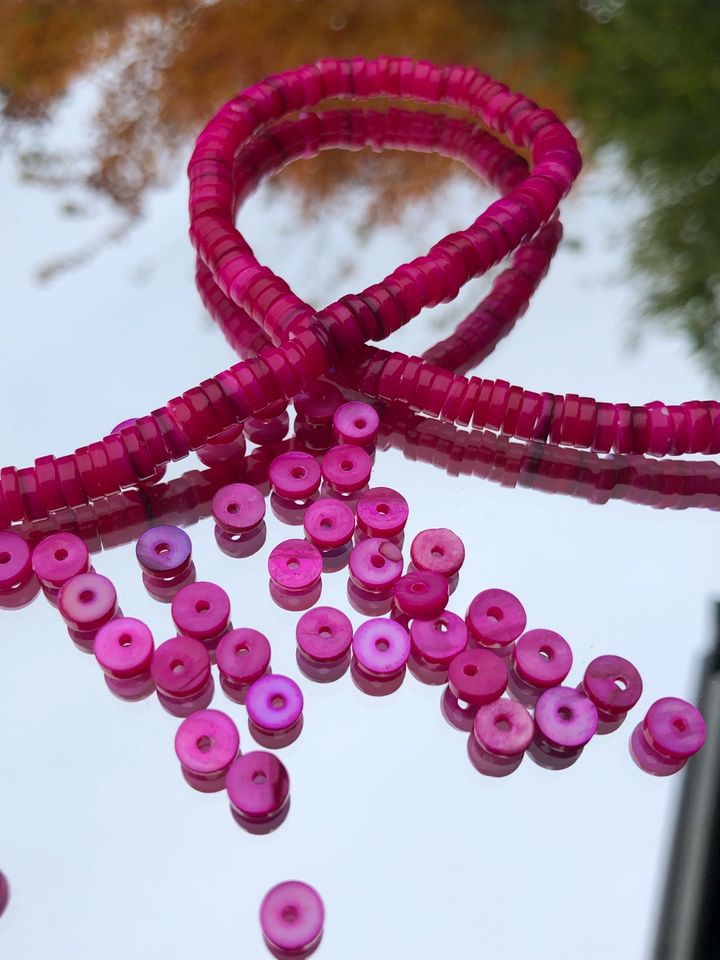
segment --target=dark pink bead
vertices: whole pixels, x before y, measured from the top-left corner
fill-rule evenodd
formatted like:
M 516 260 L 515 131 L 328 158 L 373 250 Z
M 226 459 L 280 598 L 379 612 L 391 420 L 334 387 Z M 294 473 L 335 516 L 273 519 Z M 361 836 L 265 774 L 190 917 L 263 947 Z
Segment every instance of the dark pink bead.
M 586 745 L 596 732 L 598 723 L 598 714 L 595 705 L 583 694 L 570 687 L 557 686 L 545 691 L 538 700 L 535 709 L 535 720 L 538 731 L 543 740 L 552 748 L 560 750 L 577 751 Z
M 473 599 L 466 614 L 466 622 L 470 636 L 478 643 L 491 648 L 505 647 L 518 638 L 526 627 L 526 613 L 520 601 L 509 592 L 499 589 L 490 589 L 482 592 Z
M 151 665 L 151 675 L 159 691 L 172 698 L 179 699 L 190 698 L 198 694 L 206 688 L 211 678 L 211 665 L 209 653 L 201 641 L 185 636 L 179 636 L 163 642 L 156 650 Z
M 390 591 L 402 574 L 403 564 L 402 554 L 397 546 L 382 538 L 369 538 L 360 542 L 352 549 L 349 559 L 349 571 L 352 581 L 360 588 L 377 593 Z
M 315 890 L 307 884 L 297 881 L 288 881 L 277 885 L 268 892 L 263 900 L 260 910 L 260 923 L 264 938 L 268 947 L 275 955 L 308 957 L 315 951 L 322 937 L 324 921 L 324 908 L 322 900 Z
M 86 573 L 74 577 L 65 583 L 58 596 L 58 610 L 69 627 L 75 630 L 84 632 L 97 630 L 114 617 L 117 609 L 117 594 L 114 586 L 108 578 L 94 573 Z
M 343 403 L 343 395 L 336 387 L 331 384 L 323 382 L 319 382 L 314 384 L 295 396 L 293 401 L 297 414 L 302 417 L 309 423 L 315 425 L 326 425 L 331 424 L 335 410 Z
M 33 572 L 30 548 L 23 538 L 12 532 L 0 531 L 0 591 L 8 591 L 21 586 L 29 581 Z
M 233 687 L 244 687 L 253 683 L 265 674 L 269 668 L 271 656 L 271 647 L 265 635 L 251 628 L 239 628 L 225 632 L 215 651 L 217 665 L 222 681 Z
M 365 673 L 375 678 L 387 678 L 396 676 L 403 671 L 410 653 L 410 639 L 407 630 L 399 623 L 393 620 L 382 618 L 366 620 L 355 632 L 352 643 L 352 651 L 356 662 Z
M 146 530 L 137 541 L 136 548 L 137 559 L 143 571 L 151 576 L 165 578 L 180 576 L 188 569 L 192 558 L 192 542 L 186 532 L 178 527 L 170 525 L 160 525 Z
M 182 721 L 176 733 L 174 744 L 175 751 L 184 773 L 193 785 L 197 782 L 208 785 L 215 784 L 218 789 L 224 786 L 225 778 L 230 766 L 239 753 L 240 739 L 236 725 L 230 717 L 218 710 L 208 709 L 196 711 Z
M 243 483 L 235 483 L 220 488 L 213 497 L 212 504 L 212 513 L 218 527 L 225 532 L 232 535 L 247 532 L 258 527 L 265 517 L 265 499 L 256 487 Z
M 491 754 L 503 757 L 514 757 L 521 754 L 531 745 L 535 730 L 533 719 L 522 704 L 509 698 L 501 698 L 478 708 L 473 723 L 473 736 L 480 747 Z
M 367 447 L 374 444 L 379 430 L 379 416 L 373 407 L 366 403 L 357 401 L 342 404 L 336 409 L 333 415 L 333 430 L 338 443 Z
M 424 620 L 432 620 L 442 612 L 447 605 L 449 597 L 448 583 L 446 579 L 439 574 L 426 571 L 414 571 L 403 576 L 393 585 L 393 597 L 396 607 L 410 618 L 418 618 Z
M 350 649 L 353 637 L 353 629 L 350 619 L 341 611 L 331 607 L 315 607 L 302 615 L 296 624 L 296 638 L 298 646 L 303 653 L 314 661 L 323 662 L 330 662 L 338 660 L 346 655 Z
M 8 905 L 10 898 L 10 885 L 4 873 L 0 870 L 0 918 L 3 915 Z
M 84 541 L 76 535 L 68 532 L 60 532 L 44 538 L 34 549 L 32 555 L 32 567 L 39 581 L 51 589 L 59 589 L 72 577 L 89 571 L 90 564 L 88 548 Z
M 180 634 L 199 640 L 211 640 L 217 638 L 227 629 L 230 616 L 230 601 L 226 592 L 218 584 L 200 581 L 184 586 L 173 599 L 171 609 L 172 618 Z
M 571 648 L 565 639 L 554 631 L 543 629 L 533 629 L 523 634 L 517 641 L 513 650 L 513 664 L 518 677 L 526 683 L 537 688 L 548 688 L 561 684 L 570 671 L 573 659 Z
M 665 697 L 652 704 L 642 722 L 642 733 L 649 747 L 663 758 L 674 762 L 686 760 L 700 750 L 706 739 L 706 726 L 703 716 L 695 706 L 680 698 Z
M 307 541 L 298 539 L 289 539 L 278 544 L 271 552 L 268 559 L 268 569 L 271 581 L 285 591 L 304 592 L 308 591 L 318 583 L 322 572 L 322 557 L 317 548 Z
M 622 657 L 611 655 L 604 655 L 594 659 L 588 666 L 583 677 L 582 686 L 584 693 L 596 706 L 600 715 L 605 718 L 623 716 L 636 705 L 642 694 L 643 686 L 641 677 L 634 665 Z
M 322 475 L 329 486 L 340 493 L 349 493 L 357 491 L 366 486 L 370 478 L 372 467 L 372 462 L 366 451 L 359 447 L 346 444 L 333 447 L 324 455 L 321 463 Z
M 278 416 L 268 419 L 249 418 L 244 425 L 244 432 L 249 441 L 258 445 L 276 444 L 286 436 L 289 426 L 289 414 L 285 411 Z
M 323 550 L 339 548 L 351 541 L 355 528 L 355 515 L 348 505 L 337 499 L 323 498 L 311 504 L 305 512 L 303 521 L 306 538 L 319 549 Z
M 154 644 L 152 633 L 145 623 L 135 618 L 118 617 L 110 621 L 100 628 L 94 642 L 94 654 L 104 673 L 110 677 L 121 679 L 133 678 L 145 673 L 149 670 L 153 656 Z
M 277 822 L 289 803 L 289 777 L 286 768 L 275 755 L 262 751 L 253 751 L 240 755 L 232 764 L 226 776 L 226 787 L 231 808 L 242 822 L 258 823 Z
M 470 705 L 477 706 L 492 702 L 500 698 L 507 687 L 508 674 L 506 664 L 497 655 L 488 650 L 470 649 L 459 653 L 449 664 L 448 681 L 450 690 L 456 699 Z
M 254 682 L 247 693 L 246 704 L 249 718 L 258 729 L 266 733 L 280 733 L 290 730 L 301 719 L 303 708 L 303 697 L 301 689 L 291 678 L 277 674 L 269 674 Z
M 410 549 L 411 560 L 416 570 L 425 570 L 438 573 L 449 579 L 457 573 L 464 562 L 465 552 L 462 540 L 450 530 L 443 528 L 436 528 L 422 531 L 416 535 L 411 544 Z
M 373 487 L 362 494 L 358 500 L 356 510 L 358 527 L 368 536 L 390 538 L 395 537 L 404 530 L 409 514 L 409 508 L 406 500 L 399 492 L 387 487 Z
M 291 500 L 305 500 L 312 496 L 319 488 L 321 480 L 321 469 L 316 459 L 308 453 L 293 451 L 277 456 L 271 463 L 269 469 L 269 477 L 272 488 L 280 497 Z
M 431 620 L 414 619 L 410 627 L 411 648 L 414 654 L 422 660 L 432 664 L 447 665 L 467 647 L 467 629 L 463 619 L 450 611 L 446 610 Z

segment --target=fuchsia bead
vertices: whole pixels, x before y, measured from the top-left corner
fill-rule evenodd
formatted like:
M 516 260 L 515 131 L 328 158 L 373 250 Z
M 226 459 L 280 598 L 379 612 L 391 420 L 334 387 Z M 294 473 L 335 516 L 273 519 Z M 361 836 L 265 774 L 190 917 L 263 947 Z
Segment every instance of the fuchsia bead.
M 323 456 L 321 465 L 322 475 L 329 487 L 341 494 L 351 493 L 360 490 L 368 484 L 372 469 L 372 462 L 366 451 L 359 447 L 344 444 L 333 447 Z
M 241 464 L 246 452 L 246 446 L 243 425 L 239 424 L 234 424 L 218 436 L 209 441 L 197 450 L 198 459 L 204 464 L 210 467 L 222 466 L 227 467 Z
M 513 594 L 501 589 L 489 589 L 478 594 L 472 601 L 467 611 L 466 618 L 469 634 L 478 644 L 490 648 L 504 648 L 517 639 L 525 628 L 527 620 L 525 610 L 521 603 Z
M 301 616 L 296 625 L 296 638 L 298 646 L 304 655 L 317 662 L 332 662 L 344 657 L 350 650 L 353 638 L 353 628 L 350 620 L 343 612 L 335 608 L 318 606 L 308 611 Z
M 156 650 L 151 665 L 151 675 L 159 691 L 172 699 L 190 699 L 204 691 L 211 679 L 211 665 L 209 653 L 201 641 L 185 636 L 179 636 L 163 642 Z
M 538 733 L 544 742 L 551 750 L 563 753 L 580 751 L 595 734 L 598 724 L 598 714 L 595 705 L 583 694 L 570 687 L 556 686 L 545 691 L 537 701 L 534 714 Z
M 317 548 L 307 541 L 298 539 L 290 539 L 280 543 L 271 552 L 268 559 L 268 570 L 272 582 L 284 590 L 290 592 L 303 592 L 311 590 L 319 582 L 322 571 L 322 557 Z
M 336 387 L 329 383 L 322 381 L 318 381 L 295 396 L 293 401 L 297 414 L 311 424 L 316 425 L 328 425 L 332 423 L 334 411 L 343 403 L 343 395 Z
M 319 490 L 321 479 L 321 468 L 316 459 L 308 453 L 296 451 L 281 454 L 272 461 L 269 468 L 269 480 L 274 491 L 278 496 L 290 500 L 306 500 Z
M 601 719 L 610 720 L 623 716 L 633 708 L 641 697 L 643 688 L 641 676 L 632 663 L 622 657 L 611 655 L 603 655 L 591 661 L 585 672 L 582 683 L 583 692 L 596 706 Z
M 402 554 L 398 547 L 386 540 L 378 538 L 370 538 L 360 542 L 352 549 L 349 559 L 349 572 L 352 580 L 359 588 L 376 593 L 389 592 L 402 574 L 403 564 Z
M 94 642 L 94 654 L 104 673 L 111 678 L 120 679 L 134 678 L 146 673 L 149 669 L 153 658 L 154 644 L 152 633 L 145 623 L 135 618 L 120 617 L 112 620 L 100 628 Z
M 251 531 L 258 527 L 264 519 L 266 507 L 264 498 L 256 487 L 243 483 L 235 483 L 220 488 L 212 498 L 212 514 L 218 527 L 227 534 L 234 535 Z
M 208 788 L 221 789 L 225 784 L 226 775 L 232 763 L 238 755 L 240 739 L 236 725 L 231 718 L 221 711 L 209 709 L 196 711 L 182 721 L 176 733 L 174 744 L 175 752 L 181 765 L 183 773 L 192 785 L 207 790 Z
M 532 629 L 519 637 L 513 650 L 513 664 L 517 677 L 534 688 L 548 688 L 560 685 L 567 676 L 571 668 L 573 659 L 571 648 L 565 639 L 554 631 L 543 629 Z
M 358 527 L 368 536 L 390 538 L 397 536 L 404 530 L 409 514 L 408 503 L 400 493 L 388 487 L 375 487 L 366 491 L 359 497 L 356 508 L 357 520 Z
M 513 758 L 523 754 L 532 742 L 535 730 L 533 720 L 527 709 L 520 702 L 504 697 L 477 708 L 473 724 L 473 736 L 476 742 L 484 751 L 498 757 Z
M 0 592 L 16 589 L 29 581 L 33 572 L 30 548 L 23 538 L 12 532 L 0 531 Z
M 32 555 L 32 567 L 38 579 L 45 586 L 53 590 L 58 589 L 74 576 L 88 572 L 90 567 L 89 551 L 84 541 L 76 535 L 68 532 L 60 532 L 44 538 L 34 549 Z
M 423 571 L 414 571 L 403 576 L 393 585 L 393 598 L 397 609 L 411 618 L 418 618 L 424 620 L 431 620 L 438 616 L 446 607 L 449 598 L 448 581 L 439 574 Z
M 268 445 L 277 443 L 286 436 L 289 426 L 289 416 L 286 410 L 278 415 L 269 419 L 249 418 L 245 421 L 244 430 L 247 439 L 251 442 L 258 445 Z
M 290 784 L 287 769 L 275 755 L 262 751 L 255 751 L 237 756 L 226 775 L 226 787 L 231 808 L 236 818 L 243 826 L 262 825 L 275 826 L 279 824 L 287 811 L 290 799 Z
M 657 776 L 667 776 L 675 773 L 684 767 L 688 759 L 700 750 L 706 740 L 706 726 L 703 716 L 695 706 L 680 698 L 666 697 L 658 700 L 652 704 L 642 722 L 636 726 L 631 737 L 630 748 L 633 759 L 644 771 Z
M 180 634 L 202 641 L 210 641 L 220 636 L 228 627 L 230 615 L 230 601 L 226 592 L 219 585 L 209 582 L 196 582 L 184 586 L 173 599 L 171 609 L 172 618 Z
M 468 649 L 458 654 L 449 664 L 448 679 L 449 690 L 456 699 L 474 707 L 493 702 L 501 697 L 507 686 L 508 675 L 505 663 L 495 654 L 488 650 L 476 649 Z
M 363 402 L 354 401 L 345 403 L 338 407 L 333 414 L 333 430 L 338 443 L 367 447 L 374 444 L 379 430 L 379 417 L 375 409 L 368 404 Z
M 117 610 L 117 594 L 114 586 L 108 578 L 94 573 L 85 573 L 72 578 L 63 585 L 58 596 L 58 608 L 64 620 L 71 629 L 83 632 L 88 632 L 97 630 L 113 618 Z
M 407 630 L 398 622 L 383 618 L 375 618 L 366 621 L 356 630 L 352 643 L 352 650 L 356 663 L 364 673 L 371 677 L 382 679 L 388 679 L 396 676 L 404 670 L 410 651 L 410 639 Z
M 306 538 L 317 548 L 323 550 L 340 548 L 351 541 L 355 528 L 355 516 L 348 505 L 338 500 L 323 498 L 311 504 L 305 512 L 303 521 Z
M 192 557 L 192 542 L 186 532 L 179 527 L 168 525 L 162 525 L 145 530 L 136 543 L 136 555 L 142 570 L 150 576 L 168 579 L 180 576 L 189 568 Z
M 304 702 L 301 689 L 291 678 L 277 674 L 268 674 L 255 682 L 248 691 L 246 703 L 249 719 L 258 730 L 266 734 L 286 733 L 301 720 Z
M 217 665 L 223 685 L 236 690 L 245 688 L 266 674 L 270 665 L 271 647 L 265 635 L 251 628 L 238 628 L 226 632 L 221 639 L 215 651 Z
M 324 922 L 324 905 L 318 893 L 309 885 L 298 881 L 286 881 L 272 888 L 266 895 L 260 907 L 260 924 L 266 944 L 272 952 L 286 956 L 297 956 L 308 957 L 316 950 L 322 938 Z
M 428 663 L 440 665 L 447 665 L 467 647 L 467 630 L 463 619 L 450 611 L 446 610 L 431 620 L 413 619 L 410 628 L 411 651 L 420 659 Z
M 422 531 L 416 535 L 411 544 L 410 549 L 411 560 L 416 570 L 424 570 L 437 573 L 449 579 L 458 573 L 464 561 L 465 551 L 462 540 L 453 532 L 444 528 L 437 528 Z

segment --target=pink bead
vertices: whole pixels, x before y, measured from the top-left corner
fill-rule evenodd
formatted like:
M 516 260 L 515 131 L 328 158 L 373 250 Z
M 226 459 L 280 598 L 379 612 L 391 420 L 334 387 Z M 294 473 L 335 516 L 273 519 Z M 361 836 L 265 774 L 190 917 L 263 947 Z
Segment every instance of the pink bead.
M 335 410 L 343 403 L 343 395 L 336 387 L 331 384 L 323 382 L 317 382 L 295 396 L 293 401 L 298 416 L 303 417 L 309 424 L 320 425 L 331 424 Z
M 598 723 L 597 707 L 586 697 L 571 687 L 557 686 L 545 691 L 538 700 L 535 709 L 535 720 L 539 734 L 550 747 L 562 751 L 576 751 L 584 747 L 595 734 Z
M 322 476 L 330 487 L 340 493 L 350 493 L 362 489 L 369 481 L 372 469 L 372 462 L 366 451 L 359 447 L 345 444 L 333 447 L 324 455 L 321 464 Z
M 396 607 L 410 618 L 418 618 L 424 620 L 432 620 L 442 612 L 447 605 L 449 597 L 448 583 L 446 579 L 438 574 L 425 571 L 414 571 L 403 576 L 393 585 L 393 597 Z
M 513 662 L 517 675 L 525 682 L 536 688 L 548 688 L 560 685 L 569 673 L 573 660 L 571 648 L 565 639 L 554 631 L 543 629 L 533 629 L 525 633 L 518 639 L 513 651 Z
M 117 597 L 114 585 L 107 577 L 93 573 L 85 573 L 72 578 L 62 587 L 58 596 L 58 609 L 64 620 L 72 629 L 85 632 L 96 630 L 112 619 L 117 609 Z
M 195 712 L 183 720 L 176 733 L 174 744 L 175 751 L 184 773 L 189 774 L 191 778 L 206 782 L 223 781 L 231 764 L 238 755 L 240 739 L 236 725 L 231 718 L 221 711 L 210 709 Z
M 389 591 L 402 574 L 403 564 L 402 554 L 398 547 L 386 540 L 378 538 L 369 538 L 360 542 L 352 549 L 349 559 L 349 571 L 352 581 L 362 589 L 379 593 Z
M 467 630 L 464 620 L 452 612 L 446 610 L 432 620 L 414 619 L 410 628 L 411 649 L 416 656 L 429 663 L 441 665 L 447 665 L 467 647 Z
M 383 678 L 393 677 L 402 672 L 408 659 L 410 651 L 410 640 L 407 630 L 398 622 L 383 618 L 376 618 L 365 621 L 356 631 L 352 643 L 352 649 L 355 660 L 362 670 L 372 677 Z
M 12 532 L 0 531 L 0 592 L 14 589 L 28 582 L 33 573 L 30 548 L 23 538 Z
M 180 634 L 199 640 L 211 640 L 217 638 L 227 629 L 230 616 L 230 601 L 226 592 L 219 586 L 213 583 L 201 581 L 185 585 L 173 599 L 171 609 L 172 618 Z
M 0 918 L 4 914 L 10 899 L 10 885 L 4 873 L 0 870 Z
M 368 536 L 390 538 L 394 537 L 401 533 L 405 527 L 408 518 L 409 510 L 408 504 L 404 497 L 396 491 L 387 487 L 374 487 L 363 493 L 358 500 L 356 510 L 358 527 Z
M 306 538 L 320 550 L 340 548 L 351 541 L 355 528 L 355 515 L 348 505 L 339 500 L 324 498 L 311 504 L 305 512 L 303 521 Z
M 352 644 L 353 632 L 351 621 L 342 611 L 331 607 L 316 607 L 302 615 L 296 624 L 296 638 L 298 646 L 305 655 L 315 661 L 328 662 L 338 660 L 347 654 Z
M 90 564 L 88 547 L 81 538 L 72 533 L 60 532 L 44 538 L 34 549 L 32 555 L 32 567 L 39 581 L 51 589 L 58 589 L 74 576 L 88 572 Z
M 286 768 L 275 755 L 261 751 L 255 751 L 238 756 L 232 764 L 227 774 L 226 787 L 231 808 L 242 822 L 246 821 L 259 824 L 277 820 L 289 804 L 289 778 Z
M 244 687 L 255 682 L 267 672 L 271 657 L 271 647 L 266 637 L 258 631 L 250 628 L 239 628 L 225 632 L 215 651 L 217 665 L 222 680 L 232 687 Z
M 336 409 L 333 416 L 333 429 L 338 443 L 368 447 L 375 442 L 379 428 L 379 416 L 373 407 L 366 403 L 354 401 L 343 404 Z
M 443 528 L 423 530 L 416 535 L 411 544 L 410 549 L 411 560 L 416 569 L 438 573 L 449 579 L 457 573 L 464 562 L 465 554 L 464 546 L 461 539 L 450 530 Z
M 611 655 L 603 655 L 593 660 L 586 669 L 582 683 L 584 693 L 596 706 L 600 715 L 606 719 L 623 716 L 636 705 L 642 694 L 643 686 L 641 676 L 632 663 L 622 657 Z
M 204 690 L 211 678 L 211 666 L 209 653 L 200 641 L 186 636 L 179 636 L 163 642 L 156 650 L 151 665 L 151 675 L 158 689 L 169 697 L 179 699 L 190 698 Z
M 519 702 L 506 698 L 501 698 L 478 708 L 473 723 L 473 736 L 480 747 L 489 753 L 502 757 L 514 757 L 522 753 L 529 747 L 534 735 L 534 722 L 526 708 Z
M 218 527 L 228 534 L 233 535 L 250 531 L 258 527 L 265 517 L 265 499 L 256 487 L 243 483 L 235 483 L 220 488 L 212 498 L 212 514 Z
M 459 653 L 449 664 L 448 681 L 450 690 L 456 699 L 472 705 L 477 706 L 492 702 L 500 698 L 507 687 L 507 668 L 504 662 L 495 654 L 488 650 L 470 649 Z
M 316 459 L 309 454 L 297 451 L 281 454 L 272 461 L 269 468 L 269 480 L 274 491 L 281 497 L 291 500 L 305 500 L 312 496 L 319 488 L 321 480 L 321 469 Z
M 161 525 L 147 530 L 139 538 L 136 545 L 136 554 L 138 562 L 145 573 L 155 577 L 169 578 L 182 575 L 190 566 L 192 554 L 192 543 L 187 533 L 178 527 L 170 525 Z
M 301 718 L 303 709 L 303 696 L 300 687 L 290 678 L 277 674 L 268 674 L 255 682 L 248 691 L 246 703 L 249 718 L 255 726 L 265 733 L 278 733 L 286 731 L 293 727 Z
M 268 559 L 268 569 L 271 581 L 284 590 L 295 592 L 306 592 L 318 583 L 322 572 L 322 557 L 316 547 L 304 540 L 290 539 L 280 543 L 271 552 Z
M 100 628 L 94 642 L 94 655 L 106 675 L 118 679 L 134 678 L 149 671 L 153 656 L 154 644 L 152 633 L 145 623 L 134 618 L 119 617 L 110 621 Z
M 286 410 L 279 415 L 269 419 L 248 418 L 244 425 L 244 432 L 249 441 L 258 445 L 276 444 L 286 436 L 289 426 L 289 416 Z
M 504 647 L 516 640 L 526 627 L 526 613 L 520 601 L 509 592 L 499 589 L 490 589 L 482 592 L 473 599 L 466 614 L 466 621 L 470 635 L 477 643 L 490 648 Z
M 652 704 L 642 722 L 642 733 L 649 747 L 663 758 L 673 762 L 683 761 L 698 752 L 705 742 L 706 734 L 706 726 L 703 716 L 695 706 L 679 698 L 665 697 Z
M 276 954 L 307 957 L 313 953 L 319 944 L 322 937 L 324 921 L 324 908 L 322 900 L 315 890 L 307 884 L 297 881 L 287 881 L 272 888 L 264 897 L 260 910 L 260 923 L 264 938 L 270 950 Z

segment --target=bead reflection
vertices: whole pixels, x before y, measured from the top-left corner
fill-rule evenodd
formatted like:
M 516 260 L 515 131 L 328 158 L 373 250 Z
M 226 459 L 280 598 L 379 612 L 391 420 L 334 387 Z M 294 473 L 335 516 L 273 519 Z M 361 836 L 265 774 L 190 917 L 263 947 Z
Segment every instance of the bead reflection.
M 248 532 L 237 534 L 230 534 L 215 525 L 215 539 L 219 548 L 225 555 L 237 559 L 244 559 L 254 555 L 262 548 L 265 543 L 267 535 L 267 528 L 264 520 L 259 526 Z
M 135 677 L 129 678 L 118 678 L 105 675 L 104 680 L 111 693 L 119 699 L 129 702 L 137 702 L 145 699 L 155 692 L 156 688 L 149 671 Z
M 430 685 L 442 685 L 447 684 L 448 674 L 448 669 L 446 665 L 430 663 L 419 657 L 412 650 L 409 656 L 407 665 L 410 672 L 416 679 L 425 684 Z
M 40 594 L 41 585 L 34 573 L 28 581 L 10 590 L 7 590 L 0 593 L 0 609 L 12 610 L 15 609 L 21 609 L 27 606 Z
M 385 677 L 379 677 L 366 673 L 353 657 L 351 664 L 351 677 L 356 687 L 364 693 L 370 696 L 379 697 L 390 695 L 398 690 L 404 681 L 406 670 L 405 666 L 396 674 Z
M 474 718 L 477 711 L 477 706 L 459 701 L 453 694 L 449 687 L 446 687 L 441 698 L 441 711 L 444 718 L 452 727 L 463 732 L 469 732 L 472 730 Z
M 169 578 L 158 578 L 143 572 L 142 577 L 143 584 L 149 595 L 158 602 L 170 604 L 182 588 L 196 580 L 196 569 L 192 561 L 187 570 L 177 577 Z
M 268 749 L 281 749 L 295 742 L 299 737 L 302 732 L 304 724 L 304 719 L 302 714 L 297 721 L 288 729 L 281 731 L 270 731 L 260 728 L 250 719 L 248 719 L 248 728 L 251 735 L 258 744 Z
M 314 494 L 305 500 L 299 501 L 290 500 L 279 496 L 274 491 L 270 495 L 269 500 L 272 513 L 279 521 L 287 525 L 296 526 L 301 526 L 303 522 L 308 507 L 319 499 L 318 494 Z
M 259 836 L 265 836 L 278 829 L 286 820 L 290 810 L 290 798 L 288 798 L 281 810 L 269 817 L 262 819 L 251 819 L 243 815 L 231 806 L 230 811 L 235 821 L 249 834 Z
M 319 581 L 307 591 L 289 591 L 281 587 L 273 581 L 268 580 L 271 599 L 281 608 L 293 612 L 304 611 L 315 605 L 320 598 L 323 584 Z
M 184 718 L 198 710 L 206 709 L 212 701 L 214 693 L 214 681 L 212 677 L 201 691 L 188 698 L 173 698 L 157 689 L 157 697 L 160 703 L 167 712 L 176 717 Z
M 352 547 L 351 543 L 334 550 L 321 550 L 323 569 L 323 573 L 329 574 L 339 572 L 347 567 Z
M 579 758 L 583 751 L 583 747 L 572 750 L 562 750 L 551 746 L 537 733 L 527 751 L 532 760 L 539 766 L 546 770 L 558 771 L 566 769 L 573 765 Z
M 392 592 L 382 593 L 376 593 L 364 590 L 358 586 L 349 579 L 347 586 L 347 597 L 350 604 L 355 611 L 365 616 L 372 617 L 383 616 L 391 611 L 393 603 Z
M 524 754 L 508 757 L 503 757 L 490 753 L 483 749 L 472 734 L 468 737 L 467 750 L 470 761 L 477 771 L 486 776 L 503 777 L 513 773 L 521 764 Z
M 296 651 L 296 662 L 302 674 L 312 681 L 319 683 L 329 683 L 337 680 L 344 676 L 350 666 L 351 658 L 350 652 L 333 661 L 319 661 L 307 656 L 299 647 Z

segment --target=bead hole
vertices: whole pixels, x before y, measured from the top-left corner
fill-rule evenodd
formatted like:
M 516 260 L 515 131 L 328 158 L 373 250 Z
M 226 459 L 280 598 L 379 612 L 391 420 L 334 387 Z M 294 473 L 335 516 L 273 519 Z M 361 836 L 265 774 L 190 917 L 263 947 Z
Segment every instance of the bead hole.
M 379 569 L 384 567 L 386 560 L 381 556 L 376 554 L 371 557 L 371 564 L 374 568 Z
M 265 773 L 261 771 L 256 771 L 252 776 L 253 783 L 258 784 L 262 784 L 266 782 L 267 778 Z
M 300 564 L 298 558 L 289 558 L 287 561 L 287 567 L 292 570 L 299 568 Z
M 170 548 L 169 544 L 165 543 L 160 543 L 156 545 L 155 551 L 157 555 L 164 555 L 170 552 Z
M 512 725 L 508 717 L 504 715 L 499 715 L 495 720 L 495 726 L 500 730 L 504 732 L 511 731 Z
M 352 461 L 348 460 L 343 460 L 340 464 L 341 469 L 346 472 L 352 470 L 353 466 Z
M 237 514 L 239 511 L 239 505 L 235 502 L 231 502 L 227 504 L 226 509 L 227 513 L 233 515 Z
M 291 476 L 295 479 L 302 479 L 306 474 L 305 467 L 297 466 L 292 468 L 291 472 Z
M 132 639 L 131 635 L 127 634 L 122 634 L 119 638 L 118 642 L 121 647 L 129 647 L 132 643 Z
M 504 615 L 502 609 L 498 607 L 492 607 L 488 609 L 486 616 L 489 619 L 493 621 L 498 622 L 502 620 Z
M 427 586 L 424 582 L 420 581 L 416 581 L 412 583 L 410 588 L 412 592 L 416 594 L 426 592 Z
M 90 603 L 94 600 L 95 596 L 94 592 L 91 590 L 83 590 L 80 594 L 78 599 L 81 603 L 86 604 Z
M 270 702 L 270 706 L 274 709 L 278 710 L 284 708 L 286 704 L 286 701 L 284 696 L 277 694 L 271 698 Z
M 538 656 L 545 661 L 551 661 L 554 656 L 554 651 L 549 647 L 545 646 L 538 649 Z
M 293 924 L 298 920 L 299 914 L 297 907 L 290 905 L 284 907 L 281 913 L 282 920 L 289 924 Z
M 675 731 L 679 733 L 684 733 L 687 728 L 687 724 L 685 720 L 681 717 L 677 717 L 672 720 L 672 726 Z
M 558 718 L 564 722 L 570 722 L 573 718 L 573 713 L 572 709 L 568 706 L 562 706 L 558 708 L 557 714 Z
M 479 669 L 473 664 L 466 664 L 463 670 L 464 674 L 469 677 L 473 677 L 477 675 Z
M 200 614 L 209 611 L 210 605 L 208 601 L 203 599 L 196 601 L 195 607 L 195 611 Z
M 354 426 L 359 429 L 362 429 L 366 427 L 366 421 L 363 419 L 358 419 L 354 421 Z
M 383 638 L 379 638 L 375 640 L 375 647 L 378 651 L 383 653 L 388 651 L 390 646 L 387 640 Z
M 185 670 L 185 665 L 183 661 L 178 659 L 170 662 L 170 667 L 171 671 L 175 674 L 182 674 Z
M 249 652 L 249 648 L 246 644 L 242 643 L 235 646 L 235 654 L 241 656 L 247 655 L 250 651 Z
M 0 553 L 0 564 L 6 564 L 10 561 L 11 557 L 10 553 L 5 551 Z
M 209 752 L 212 747 L 214 742 L 212 738 L 206 735 L 202 735 L 196 742 L 196 745 L 199 750 L 204 753 Z
M 431 550 L 431 555 L 435 558 L 441 558 L 444 556 L 445 552 L 443 548 L 439 546 L 434 546 Z
M 381 503 L 376 506 L 376 512 L 384 517 L 390 513 L 390 508 L 387 504 Z
M 332 520 L 328 518 L 323 518 L 320 522 L 320 527 L 324 529 L 328 529 L 332 527 Z
M 628 684 L 626 680 L 622 677 L 616 677 L 613 682 L 616 687 L 621 691 L 626 691 L 628 688 Z
M 442 633 L 447 633 L 448 629 L 448 624 L 446 620 L 440 619 L 435 622 L 434 628 L 437 632 Z
M 332 637 L 332 629 L 327 626 L 321 626 L 318 631 L 319 636 L 326 639 Z
M 54 555 L 54 559 L 59 562 L 66 560 L 68 556 L 68 550 L 62 548 L 55 551 Z

